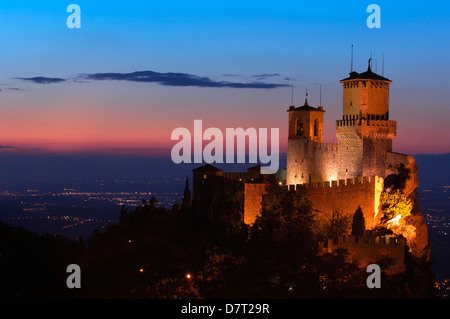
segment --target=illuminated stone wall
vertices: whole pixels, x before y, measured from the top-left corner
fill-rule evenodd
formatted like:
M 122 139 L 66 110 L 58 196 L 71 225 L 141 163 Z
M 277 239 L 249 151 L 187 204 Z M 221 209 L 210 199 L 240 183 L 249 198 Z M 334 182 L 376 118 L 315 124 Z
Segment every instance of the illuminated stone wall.
M 307 197 L 312 203 L 313 209 L 317 211 L 317 219 L 322 215 L 326 216 L 334 211 L 338 211 L 353 216 L 358 207 L 361 207 L 366 223 L 366 229 L 370 229 L 374 227 L 376 223 L 376 217 L 379 212 L 380 197 L 383 189 L 383 178 L 375 176 L 370 177 L 358 178 L 328 182 L 307 183 L 302 185 L 307 186 Z M 246 184 L 245 189 L 244 222 L 252 224 L 255 218 L 260 214 L 261 210 L 262 197 L 265 192 L 265 184 Z M 295 189 L 298 187 L 291 184 L 290 189 Z
M 370 264 L 379 262 L 386 256 L 394 260 L 393 264 L 387 269 L 383 269 L 387 274 L 392 275 L 404 273 L 406 269 L 405 260 L 405 249 L 406 241 L 404 238 L 388 237 L 359 237 L 351 236 L 347 237 L 343 236 L 339 236 L 338 238 L 332 239 L 319 243 L 319 254 L 330 253 L 337 249 L 346 249 L 349 254 L 346 261 L 357 263 L 361 268 L 365 268 Z
M 244 222 L 249 225 L 253 224 L 258 216 L 260 216 L 261 212 L 263 195 L 266 193 L 267 184 L 259 183 L 246 183 L 244 190 Z
M 364 215 L 366 224 L 366 229 L 370 229 L 374 227 L 376 223 L 376 217 L 379 211 L 380 196 L 383 189 L 383 178 L 375 176 L 371 177 L 358 178 L 335 181 L 304 184 L 307 188 L 307 194 L 308 198 L 312 203 L 314 209 L 318 211 L 318 218 L 320 218 L 320 212 L 330 214 L 334 211 L 338 211 L 344 214 L 350 214 L 352 217 L 359 205 Z
M 312 182 L 317 182 L 327 180 L 337 180 L 338 158 L 338 148 L 336 144 L 319 143 L 308 139 L 301 139 L 289 138 L 288 143 L 287 166 L 286 185 L 293 185 Z

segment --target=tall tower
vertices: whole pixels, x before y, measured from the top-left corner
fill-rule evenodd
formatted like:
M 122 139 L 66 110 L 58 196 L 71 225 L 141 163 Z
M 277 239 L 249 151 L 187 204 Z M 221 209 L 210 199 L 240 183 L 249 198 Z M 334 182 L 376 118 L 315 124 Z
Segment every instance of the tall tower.
M 336 122 L 336 134 L 338 141 L 338 179 L 377 175 L 384 178 L 386 174 L 386 162 L 387 152 L 392 152 L 392 142 L 396 135 L 396 121 L 389 121 L 389 87 L 392 81 L 371 71 L 369 58 L 369 63 L 367 71 L 362 73 L 351 72 L 350 76 L 340 81 L 343 86 L 343 119 Z

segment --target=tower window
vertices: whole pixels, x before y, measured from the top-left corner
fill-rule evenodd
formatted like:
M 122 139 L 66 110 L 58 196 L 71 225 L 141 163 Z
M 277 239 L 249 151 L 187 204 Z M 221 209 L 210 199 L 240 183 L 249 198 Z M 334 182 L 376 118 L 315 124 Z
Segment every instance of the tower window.
M 314 136 L 318 137 L 316 136 L 318 136 L 318 132 L 319 128 L 317 127 L 319 127 L 319 123 L 318 119 L 315 119 L 314 124 Z
M 298 118 L 296 122 L 296 135 L 299 136 L 303 136 L 303 119 L 299 118 Z

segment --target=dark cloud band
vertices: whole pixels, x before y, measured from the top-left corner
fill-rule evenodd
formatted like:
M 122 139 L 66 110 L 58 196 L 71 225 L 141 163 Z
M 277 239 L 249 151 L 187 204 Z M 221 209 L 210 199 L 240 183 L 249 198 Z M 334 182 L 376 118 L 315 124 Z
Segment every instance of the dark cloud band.
M 40 84 L 47 84 L 60 83 L 69 80 L 76 82 L 95 81 L 123 81 L 140 82 L 155 83 L 166 86 L 185 86 L 216 88 L 239 88 L 262 89 L 270 89 L 289 86 L 290 85 L 275 83 L 253 82 L 246 83 L 223 81 L 215 81 L 207 77 L 202 77 L 185 73 L 162 73 L 151 71 L 136 71 L 138 72 L 124 73 L 105 73 L 83 74 L 71 79 L 54 78 L 44 77 L 43 76 L 27 78 L 16 78 L 18 79 Z
M 257 88 L 268 89 L 287 86 L 289 85 L 284 84 L 267 83 L 257 82 L 243 83 L 223 81 L 214 81 L 207 77 L 201 77 L 185 73 L 162 73 L 151 71 L 137 71 L 139 72 L 125 73 L 101 73 L 80 75 L 83 79 L 92 80 L 115 80 L 124 81 L 145 82 L 156 83 L 167 86 L 186 86 L 207 87 L 224 88 L 222 87 L 233 88 Z
M 38 76 L 40 77 L 22 78 L 15 78 L 21 80 L 35 83 L 42 84 L 47 84 L 58 83 L 66 81 L 65 79 L 59 78 L 53 78 Z

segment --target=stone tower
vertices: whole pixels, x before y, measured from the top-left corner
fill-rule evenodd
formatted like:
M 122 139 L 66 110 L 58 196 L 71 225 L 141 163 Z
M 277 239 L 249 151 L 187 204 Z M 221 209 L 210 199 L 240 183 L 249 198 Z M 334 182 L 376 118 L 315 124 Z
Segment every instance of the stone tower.
M 351 72 L 350 76 L 340 81 L 343 86 L 343 119 L 336 122 L 336 134 L 338 141 L 338 179 L 342 179 L 375 175 L 385 178 L 386 172 L 387 153 L 392 151 L 392 142 L 396 135 L 396 121 L 389 121 L 389 87 L 392 81 L 371 71 L 369 59 L 369 65 L 367 71 L 362 73 Z
M 324 111 L 322 105 L 316 108 L 308 105 L 308 101 L 309 100 L 305 99 L 305 104 L 299 107 L 291 106 L 288 111 L 289 113 L 289 138 L 298 139 L 307 139 L 318 142 L 323 142 L 323 115 Z
M 336 173 L 333 169 L 336 156 L 337 155 L 336 148 L 331 145 L 323 144 L 323 119 L 325 111 L 322 106 L 315 107 L 309 106 L 306 98 L 305 105 L 298 107 L 290 106 L 287 112 L 289 113 L 289 128 L 286 185 L 293 185 L 321 181 L 325 180 L 336 179 Z

